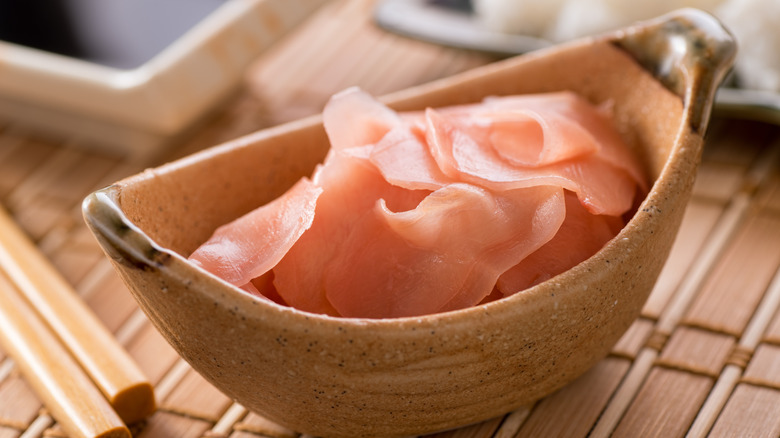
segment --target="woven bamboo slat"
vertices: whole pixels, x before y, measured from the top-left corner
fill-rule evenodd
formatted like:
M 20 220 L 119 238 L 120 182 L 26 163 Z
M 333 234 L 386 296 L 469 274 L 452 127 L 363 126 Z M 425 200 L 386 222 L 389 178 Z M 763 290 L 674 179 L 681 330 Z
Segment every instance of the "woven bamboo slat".
M 469 438 L 645 436 L 780 436 L 780 127 L 747 120 L 713 118 L 701 167 L 678 237 L 664 271 L 638 319 L 606 358 L 570 385 L 534 404 L 490 421 L 433 435 L 438 438 Z M 191 369 L 162 338 L 138 308 L 85 227 L 78 207 L 87 193 L 140 170 L 256 130 L 319 112 L 331 94 L 355 84 L 378 96 L 494 61 L 486 55 L 432 45 L 386 33 L 371 23 L 372 3 L 359 0 L 332 0 L 257 60 L 247 72 L 244 87 L 209 119 L 151 162 L 118 156 L 68 138 L 52 138 L 0 120 L 0 202 L 130 354 L 155 387 L 161 407 L 150 419 L 130 426 L 136 437 L 306 438 L 234 403 Z M 0 351 L 0 437 L 65 436 L 21 375 L 13 360 Z

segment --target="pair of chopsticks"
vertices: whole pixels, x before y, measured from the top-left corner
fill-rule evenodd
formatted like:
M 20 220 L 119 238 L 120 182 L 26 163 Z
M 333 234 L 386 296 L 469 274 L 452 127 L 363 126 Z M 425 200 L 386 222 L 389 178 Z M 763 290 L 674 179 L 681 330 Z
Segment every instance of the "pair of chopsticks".
M 133 360 L 69 284 L 38 250 L 0 206 L 0 345 L 16 362 L 24 377 L 68 435 L 74 437 L 131 437 L 127 425 L 149 416 L 156 408 L 153 388 Z

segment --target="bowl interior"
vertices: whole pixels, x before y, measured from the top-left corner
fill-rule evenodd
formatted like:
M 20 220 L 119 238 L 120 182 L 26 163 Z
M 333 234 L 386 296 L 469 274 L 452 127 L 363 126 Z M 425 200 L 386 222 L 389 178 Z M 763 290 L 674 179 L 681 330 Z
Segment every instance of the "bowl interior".
M 219 226 L 275 198 L 301 177 L 311 174 L 315 165 L 323 160 L 329 146 L 328 141 L 319 119 L 315 117 L 248 136 L 160 168 L 148 171 L 122 183 L 118 201 L 127 218 L 161 246 L 187 256 Z M 579 44 L 560 51 L 553 57 L 540 53 L 499 63 L 452 78 L 390 96 L 385 100 L 397 110 L 416 110 L 432 107 L 476 102 L 487 96 L 574 90 L 595 103 L 612 102 L 617 125 L 624 139 L 640 158 L 651 182 L 659 176 L 679 133 L 684 110 L 681 97 L 669 92 L 624 51 L 607 40 L 589 44 Z M 571 74 L 572 66 L 576 66 L 577 74 Z

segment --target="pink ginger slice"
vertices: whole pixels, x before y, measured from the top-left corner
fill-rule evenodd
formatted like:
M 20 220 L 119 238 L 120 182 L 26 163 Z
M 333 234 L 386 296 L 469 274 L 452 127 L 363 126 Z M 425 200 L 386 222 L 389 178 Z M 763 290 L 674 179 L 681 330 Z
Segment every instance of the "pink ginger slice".
M 342 245 L 343 249 L 329 264 L 325 277 L 326 296 L 340 315 L 350 317 L 396 317 L 420 315 L 467 307 L 477 304 L 490 294 L 499 276 L 552 238 L 563 220 L 565 213 L 562 190 L 555 187 L 536 187 L 495 194 L 472 185 L 455 183 L 429 194 L 415 209 L 395 213 L 382 202 L 364 214 Z
M 301 310 L 332 315 L 339 315 L 325 296 L 323 280 L 327 266 L 340 253 L 347 250 L 344 243 L 366 211 L 371 210 L 381 196 L 394 208 L 403 210 L 415 207 L 429 191 L 402 189 L 389 184 L 371 163 L 364 159 L 339 150 L 332 150 L 324 164 L 315 174 L 312 181 L 324 190 L 317 203 L 314 223 L 289 250 L 285 256 L 274 268 L 276 290 L 286 303 Z
M 497 191 L 544 185 L 554 185 L 575 192 L 586 207 L 594 214 L 620 215 L 632 207 L 636 184 L 628 173 L 622 169 L 617 168 L 591 154 L 581 156 L 576 159 L 569 159 L 543 166 L 533 167 L 524 167 L 512 165 L 503 160 L 493 149 L 477 142 L 456 124 L 455 120 L 430 109 L 426 113 L 428 125 L 427 138 L 432 155 L 443 172 L 447 175 L 454 178 L 458 176 L 463 180 Z
M 547 243 L 514 266 L 510 268 L 498 278 L 497 287 L 504 296 L 508 296 L 538 284 L 566 271 L 593 255 L 615 236 L 624 225 L 622 220 L 617 217 L 592 214 L 585 209 L 574 194 L 567 191 L 565 195 L 565 220 L 553 238 Z
M 400 116 L 394 111 L 379 102 L 370 95 L 355 87 L 352 87 L 338 93 L 333 96 L 323 110 L 323 124 L 333 149 L 344 149 L 377 143 L 389 131 L 402 123 Z
M 581 130 L 583 136 L 581 141 L 593 140 L 598 149 L 596 155 L 602 160 L 617 168 L 621 169 L 627 172 L 643 192 L 647 190 L 646 176 L 635 158 L 622 139 L 613 122 L 611 116 L 612 108 L 609 102 L 596 107 L 578 94 L 568 91 L 562 91 L 553 93 L 520 95 L 501 97 L 492 97 L 485 99 L 483 111 L 495 111 L 514 110 L 533 111 L 546 117 L 562 117 L 567 125 L 578 125 L 571 133 Z M 565 136 L 571 141 L 578 141 L 569 135 Z
M 387 181 L 394 185 L 409 189 L 415 189 L 436 190 L 454 181 L 447 177 L 438 167 L 430 152 L 425 140 L 425 134 L 415 125 L 398 126 L 387 133 L 373 148 L 369 156 L 371 161 L 382 174 Z
M 283 195 L 269 203 L 217 229 L 211 238 L 190 255 L 189 259 L 196 265 L 232 284 L 240 287 L 248 284 L 254 278 L 263 275 L 279 262 L 302 234 L 312 225 L 316 203 L 323 190 L 304 177 Z

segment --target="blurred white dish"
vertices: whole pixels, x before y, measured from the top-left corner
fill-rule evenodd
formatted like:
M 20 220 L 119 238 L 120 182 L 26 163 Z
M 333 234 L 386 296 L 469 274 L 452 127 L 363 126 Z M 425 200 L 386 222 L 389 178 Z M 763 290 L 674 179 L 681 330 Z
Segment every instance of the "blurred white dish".
M 222 4 L 171 44 L 140 66 L 130 69 L 121 69 L 0 40 L 0 119 L 19 123 L 35 128 L 75 137 L 79 143 L 111 148 L 135 154 L 147 154 L 167 139 L 183 131 L 231 93 L 239 82 L 248 63 L 280 36 L 327 0 L 225 0 Z
M 385 29 L 401 34 L 427 41 L 449 46 L 480 51 L 502 56 L 511 56 L 553 45 L 550 41 L 534 37 L 490 30 L 480 24 L 468 6 L 468 2 L 454 0 L 438 2 L 423 0 L 382 0 L 377 5 L 374 16 L 378 24 Z M 465 2 L 467 9 L 457 7 Z

